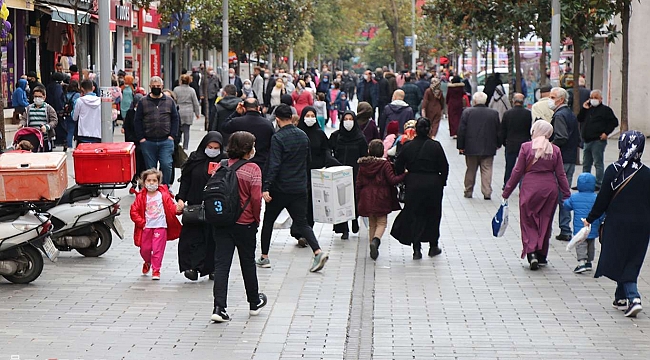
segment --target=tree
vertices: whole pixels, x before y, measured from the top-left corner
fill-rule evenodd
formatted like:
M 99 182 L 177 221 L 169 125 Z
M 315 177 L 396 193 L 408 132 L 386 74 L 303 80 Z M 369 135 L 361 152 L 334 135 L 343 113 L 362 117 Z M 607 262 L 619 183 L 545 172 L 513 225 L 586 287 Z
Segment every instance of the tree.
M 621 121 L 620 126 L 622 132 L 629 130 L 628 117 L 629 117 L 628 112 L 629 68 L 629 30 L 631 15 L 631 10 L 632 0 L 616 0 L 616 12 L 620 15 L 621 19 L 622 28 L 621 32 L 622 36 L 622 59 L 621 70 L 622 74 L 621 93 L 621 113 L 620 111 Z
M 393 50 L 393 45 L 390 33 L 386 27 L 379 29 L 375 37 L 371 39 L 364 49 L 362 59 L 368 67 L 373 68 L 380 67 L 392 63 L 394 59 L 391 55 L 391 50 Z

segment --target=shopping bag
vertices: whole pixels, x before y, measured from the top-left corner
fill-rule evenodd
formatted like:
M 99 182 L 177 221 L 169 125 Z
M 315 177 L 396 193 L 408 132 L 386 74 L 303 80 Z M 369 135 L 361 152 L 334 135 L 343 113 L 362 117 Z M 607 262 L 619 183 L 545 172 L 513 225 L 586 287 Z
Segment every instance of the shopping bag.
M 583 227 L 579 232 L 575 234 L 567 245 L 566 247 L 566 251 L 570 251 L 573 249 L 579 244 L 585 241 L 588 237 L 591 231 L 591 223 L 590 225 Z
M 507 200 L 504 200 L 492 220 L 492 229 L 494 237 L 501 237 L 503 236 L 508 225 L 508 219 L 509 213 L 508 204 Z
M 291 228 L 292 223 L 292 219 L 286 209 L 283 209 L 282 211 L 274 223 L 274 229 L 287 229 Z

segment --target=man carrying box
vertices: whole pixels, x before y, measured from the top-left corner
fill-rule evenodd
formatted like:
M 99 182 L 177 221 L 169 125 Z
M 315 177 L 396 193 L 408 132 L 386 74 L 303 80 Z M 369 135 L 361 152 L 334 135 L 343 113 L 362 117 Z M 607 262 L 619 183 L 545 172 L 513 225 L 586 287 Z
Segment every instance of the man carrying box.
M 305 133 L 292 124 L 292 111 L 288 105 L 280 104 L 275 111 L 276 119 L 280 130 L 272 137 L 266 173 L 263 184 L 263 197 L 267 204 L 264 216 L 261 236 L 262 256 L 256 261 L 259 267 L 267 268 L 271 266 L 268 257 L 273 226 L 281 211 L 286 208 L 293 220 L 294 229 L 306 239 L 314 254 L 314 259 L 310 271 L 314 272 L 321 271 L 328 259 L 328 254 L 322 251 L 312 229 L 307 222 L 307 190 L 309 186 L 307 176 L 307 162 L 310 155 L 309 140 Z

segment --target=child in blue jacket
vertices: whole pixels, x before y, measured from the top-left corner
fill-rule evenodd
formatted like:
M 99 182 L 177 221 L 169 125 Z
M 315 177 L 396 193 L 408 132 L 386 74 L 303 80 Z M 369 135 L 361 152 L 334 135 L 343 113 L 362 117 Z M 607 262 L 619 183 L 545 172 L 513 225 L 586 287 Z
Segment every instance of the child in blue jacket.
M 564 202 L 565 209 L 574 211 L 573 223 L 574 231 L 574 236 L 584 227 L 582 219 L 588 216 L 596 200 L 597 196 L 595 192 L 596 180 L 595 176 L 590 173 L 583 173 L 579 175 L 577 182 L 578 193 L 574 193 L 571 197 Z M 579 263 L 573 273 L 581 273 L 592 270 L 592 264 L 595 254 L 595 240 L 598 236 L 599 228 L 602 219 L 597 219 L 591 226 L 591 230 L 586 241 L 581 243 L 576 246 L 577 259 Z

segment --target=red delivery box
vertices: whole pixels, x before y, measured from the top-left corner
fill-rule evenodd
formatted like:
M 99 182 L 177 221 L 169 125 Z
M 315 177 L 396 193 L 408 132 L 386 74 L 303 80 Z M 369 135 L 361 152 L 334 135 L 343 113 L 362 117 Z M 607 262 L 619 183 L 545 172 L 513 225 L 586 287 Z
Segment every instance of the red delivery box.
M 135 151 L 135 145 L 130 142 L 125 142 L 121 143 L 79 143 L 73 154 L 75 178 L 77 184 L 123 184 L 131 182 L 136 170 Z
M 47 153 L 18 153 L 11 152 L 0 155 L 0 201 L 33 201 L 54 200 L 61 197 L 67 187 L 68 181 L 66 154 L 53 152 Z

